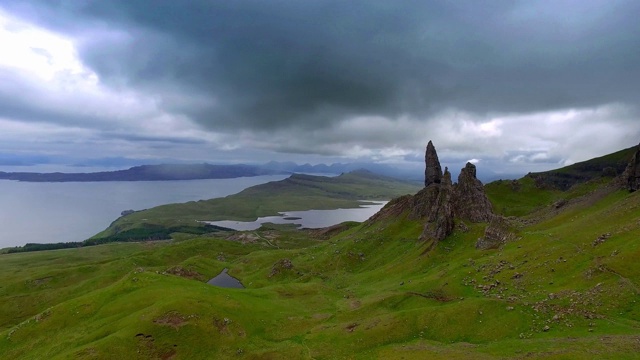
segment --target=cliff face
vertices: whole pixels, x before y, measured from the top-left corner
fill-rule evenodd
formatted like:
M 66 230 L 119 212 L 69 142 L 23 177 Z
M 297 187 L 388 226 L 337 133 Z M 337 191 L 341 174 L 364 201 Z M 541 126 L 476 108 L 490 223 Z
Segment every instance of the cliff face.
M 632 192 L 640 189 L 640 144 L 638 147 L 627 167 L 622 175 L 622 185 L 628 190 Z

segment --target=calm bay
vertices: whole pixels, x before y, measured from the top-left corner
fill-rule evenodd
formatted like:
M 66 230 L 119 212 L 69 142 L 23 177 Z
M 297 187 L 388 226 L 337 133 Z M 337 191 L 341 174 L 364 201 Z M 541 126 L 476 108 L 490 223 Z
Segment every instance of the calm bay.
M 24 245 L 26 243 L 52 243 L 84 240 L 103 230 L 125 210 L 140 210 L 164 204 L 184 202 L 222 197 L 239 192 L 246 188 L 263 183 L 285 179 L 286 175 L 263 176 L 223 179 L 176 181 L 104 182 L 37 183 L 33 182 L 0 181 L 0 248 Z

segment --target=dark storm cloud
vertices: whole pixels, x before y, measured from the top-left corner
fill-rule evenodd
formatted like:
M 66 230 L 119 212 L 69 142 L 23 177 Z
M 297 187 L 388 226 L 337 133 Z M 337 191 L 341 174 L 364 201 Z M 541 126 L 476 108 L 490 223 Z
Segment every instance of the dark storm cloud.
M 325 128 L 338 121 L 357 115 L 376 115 L 393 118 L 404 115 L 422 119 L 442 109 L 455 108 L 474 113 L 526 112 L 578 107 L 591 107 L 609 103 L 635 104 L 640 98 L 637 81 L 640 75 L 640 24 L 635 17 L 640 11 L 640 1 L 477 2 L 369 1 L 114 1 L 15 3 L 9 7 L 18 13 L 81 38 L 80 54 L 86 64 L 98 72 L 102 80 L 115 86 L 136 87 L 161 96 L 167 109 L 184 113 L 208 128 L 223 129 Z M 208 99 L 194 104 L 183 99 L 191 96 Z

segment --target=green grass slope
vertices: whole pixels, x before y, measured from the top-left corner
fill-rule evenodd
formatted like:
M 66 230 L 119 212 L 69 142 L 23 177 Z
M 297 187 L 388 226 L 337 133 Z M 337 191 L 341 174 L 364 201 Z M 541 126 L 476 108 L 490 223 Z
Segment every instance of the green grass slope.
M 423 224 L 406 219 L 406 214 L 374 223 L 345 227 L 344 231 L 326 240 L 316 240 L 311 232 L 272 230 L 239 233 L 227 239 L 183 235 L 170 242 L 120 244 L 28 254 L 13 254 L 0 256 L 0 354 L 9 359 L 102 359 L 106 358 L 173 359 L 241 358 L 246 359 L 374 359 L 516 359 L 635 359 L 640 349 L 640 193 L 627 193 L 598 182 L 583 185 L 570 194 L 542 193 L 525 183 L 517 190 L 506 184 L 496 184 L 490 199 L 506 213 L 527 215 L 518 218 L 518 238 L 496 250 L 476 251 L 475 242 L 484 233 L 483 223 L 455 232 L 429 252 L 418 239 Z M 224 268 L 243 282 L 247 289 L 224 289 L 204 283 Z M 568 198 L 562 208 L 554 205 L 559 198 Z M 308 185 L 314 180 L 302 177 L 294 180 Z M 510 209 L 509 202 L 521 205 Z

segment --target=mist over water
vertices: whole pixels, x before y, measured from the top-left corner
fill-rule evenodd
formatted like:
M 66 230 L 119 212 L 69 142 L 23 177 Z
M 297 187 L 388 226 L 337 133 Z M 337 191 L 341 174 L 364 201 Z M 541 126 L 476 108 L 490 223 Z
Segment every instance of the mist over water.
M 102 182 L 35 183 L 0 180 L 0 248 L 23 245 L 27 243 L 53 243 L 85 240 L 103 230 L 126 209 L 140 210 L 164 204 L 200 200 L 221 197 L 236 193 L 248 187 L 271 181 L 283 180 L 288 175 L 273 175 L 230 179 L 192 180 L 186 181 Z

